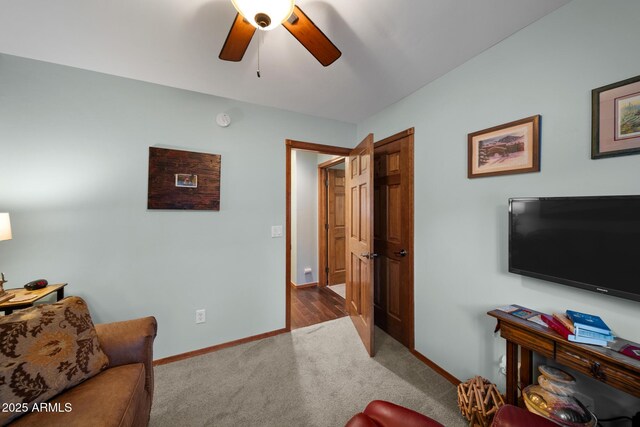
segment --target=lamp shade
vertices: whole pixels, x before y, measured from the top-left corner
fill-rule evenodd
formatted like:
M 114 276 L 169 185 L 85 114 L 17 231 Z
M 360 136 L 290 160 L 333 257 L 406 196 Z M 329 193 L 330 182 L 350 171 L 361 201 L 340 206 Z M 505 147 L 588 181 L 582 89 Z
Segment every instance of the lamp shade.
M 10 218 L 8 213 L 0 213 L 0 241 L 12 239 L 12 235 L 10 222 Z
M 290 17 L 293 11 L 294 5 L 294 0 L 231 0 L 237 11 L 244 16 L 247 21 L 257 28 L 266 31 L 273 29 Z

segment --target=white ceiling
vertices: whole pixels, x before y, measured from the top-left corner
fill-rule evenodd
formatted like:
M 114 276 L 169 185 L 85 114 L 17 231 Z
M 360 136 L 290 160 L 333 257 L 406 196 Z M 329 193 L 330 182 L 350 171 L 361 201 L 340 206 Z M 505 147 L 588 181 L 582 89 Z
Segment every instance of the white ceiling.
M 91 70 L 303 113 L 355 123 L 379 111 L 413 92 L 522 28 L 570 1 L 569 0 L 297 0 L 297 4 L 342 51 L 342 57 L 329 67 L 322 67 L 282 26 L 264 34 L 260 51 L 262 79 L 256 78 L 258 31 L 241 63 L 219 61 L 218 56 L 236 12 L 229 0 L 0 0 L 0 52 Z

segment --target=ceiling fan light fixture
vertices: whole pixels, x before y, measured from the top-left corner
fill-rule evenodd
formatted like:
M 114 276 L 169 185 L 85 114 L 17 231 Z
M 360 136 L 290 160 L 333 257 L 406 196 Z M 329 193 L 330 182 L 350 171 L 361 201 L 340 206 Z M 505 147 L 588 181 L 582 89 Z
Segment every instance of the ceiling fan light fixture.
M 293 12 L 294 4 L 295 0 L 231 0 L 237 11 L 252 25 L 257 28 L 264 31 L 268 31 L 273 29 L 289 18 Z

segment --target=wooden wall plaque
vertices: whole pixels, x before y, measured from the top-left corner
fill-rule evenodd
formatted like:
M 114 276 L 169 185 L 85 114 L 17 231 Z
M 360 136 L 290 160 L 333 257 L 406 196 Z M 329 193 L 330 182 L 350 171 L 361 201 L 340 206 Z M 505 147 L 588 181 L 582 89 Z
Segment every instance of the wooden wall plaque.
M 221 159 L 220 155 L 150 147 L 149 154 L 148 209 L 212 210 L 219 211 L 220 207 L 220 179 Z

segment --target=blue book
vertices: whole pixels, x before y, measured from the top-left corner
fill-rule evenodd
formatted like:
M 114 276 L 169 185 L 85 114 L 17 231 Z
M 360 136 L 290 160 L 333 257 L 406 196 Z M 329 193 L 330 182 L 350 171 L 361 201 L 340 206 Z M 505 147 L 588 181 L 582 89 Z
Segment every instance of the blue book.
M 574 335 L 568 335 L 568 340 L 573 342 L 580 343 L 595 345 L 606 347 L 608 343 L 607 341 L 593 338 L 582 337 Z
M 611 334 L 604 334 L 596 332 L 586 329 L 584 329 L 578 326 L 575 329 L 574 335 L 581 337 L 597 339 L 607 341 L 612 341 L 616 338 Z
M 606 335 L 611 335 L 611 330 L 603 321 L 599 316 L 568 310 L 566 312 L 567 317 L 574 323 L 574 327 L 599 333 Z

